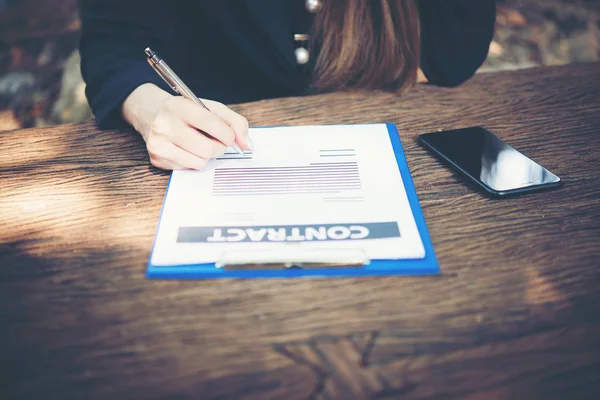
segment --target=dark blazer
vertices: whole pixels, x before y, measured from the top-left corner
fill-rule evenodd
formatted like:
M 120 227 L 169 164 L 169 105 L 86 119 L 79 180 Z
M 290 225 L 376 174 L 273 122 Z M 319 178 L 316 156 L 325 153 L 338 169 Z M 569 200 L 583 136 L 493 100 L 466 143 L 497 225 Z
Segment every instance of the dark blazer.
M 304 7 L 304 0 L 80 0 L 82 27 L 80 47 L 83 74 L 88 100 L 101 129 L 123 126 L 120 108 L 124 100 L 135 88 L 144 83 L 153 82 L 166 90 L 170 90 L 147 63 L 144 49 L 149 46 L 158 52 L 198 96 L 232 104 L 268 98 L 303 95 L 307 88 L 307 74 L 312 64 L 298 65 L 294 53 L 296 44 L 293 40 L 294 33 L 308 33 L 313 16 Z M 496 9 L 494 0 L 418 0 L 421 23 L 421 68 L 431 84 L 454 87 L 470 78 L 485 60 L 494 31 Z

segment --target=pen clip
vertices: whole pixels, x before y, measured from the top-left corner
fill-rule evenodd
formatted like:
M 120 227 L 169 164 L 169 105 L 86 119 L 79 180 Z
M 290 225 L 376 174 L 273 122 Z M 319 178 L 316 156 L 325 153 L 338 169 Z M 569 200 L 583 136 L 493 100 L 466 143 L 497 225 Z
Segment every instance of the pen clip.
M 175 93 L 181 94 L 174 83 L 166 76 L 163 73 L 161 69 L 156 66 L 149 58 L 148 62 L 155 71 L 165 82 L 170 87 L 175 91 Z
M 155 51 L 148 47 L 144 50 L 147 56 L 147 62 L 169 87 L 174 90 L 175 93 L 182 94 L 178 89 L 176 83 L 173 79 L 168 76 L 159 65 L 162 61 L 162 60 Z

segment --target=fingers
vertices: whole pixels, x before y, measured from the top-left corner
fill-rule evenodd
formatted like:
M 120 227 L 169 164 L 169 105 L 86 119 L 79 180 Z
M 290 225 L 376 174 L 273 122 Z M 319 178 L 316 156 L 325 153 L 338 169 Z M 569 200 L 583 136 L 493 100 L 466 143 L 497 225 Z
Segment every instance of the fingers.
M 191 153 L 201 158 L 210 159 L 222 155 L 226 150 L 226 146 L 220 142 L 207 137 L 196 129 L 182 123 L 180 127 L 174 129 L 173 143 Z
M 215 101 L 207 100 L 203 100 L 209 109 L 229 125 L 235 133 L 235 142 L 243 149 L 249 151 L 253 150 L 248 132 L 249 126 L 247 119 L 232 110 L 223 104 Z
M 227 146 L 232 146 L 235 142 L 236 134 L 230 125 L 223 120 L 219 115 L 210 111 L 191 101 L 181 97 L 169 103 L 167 111 L 172 112 L 179 116 L 183 121 L 191 126 L 204 132 Z
M 203 158 L 189 152 L 169 141 L 158 137 L 152 137 L 147 143 L 147 149 L 152 164 L 158 168 L 165 169 L 190 169 L 199 170 L 204 168 L 208 162 L 208 158 Z
M 236 143 L 245 150 L 252 150 L 248 135 L 248 124 L 247 120 L 220 103 L 207 100 L 209 110 L 182 97 L 173 97 L 165 102 L 152 121 L 149 133 L 145 138 L 152 165 L 162 169 L 203 169 L 210 159 L 217 157 L 225 153 L 227 147 L 233 147 Z

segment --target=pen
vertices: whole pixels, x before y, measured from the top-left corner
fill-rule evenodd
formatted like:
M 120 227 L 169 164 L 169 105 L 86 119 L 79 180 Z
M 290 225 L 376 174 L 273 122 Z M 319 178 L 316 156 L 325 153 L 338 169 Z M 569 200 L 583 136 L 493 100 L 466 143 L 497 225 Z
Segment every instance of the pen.
M 185 84 L 174 72 L 159 55 L 148 47 L 145 50 L 148 62 L 160 77 L 177 93 L 201 106 L 210 112 L 210 110 Z M 234 143 L 231 147 L 238 153 L 246 157 L 245 153 Z

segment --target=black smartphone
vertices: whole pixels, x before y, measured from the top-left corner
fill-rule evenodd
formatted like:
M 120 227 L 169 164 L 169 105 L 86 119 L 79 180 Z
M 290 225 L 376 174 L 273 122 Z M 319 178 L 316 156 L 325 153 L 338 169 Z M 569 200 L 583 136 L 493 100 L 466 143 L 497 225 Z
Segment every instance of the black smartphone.
M 420 135 L 419 142 L 488 193 L 494 196 L 505 196 L 558 187 L 563 183 L 560 178 L 508 144 L 486 129 L 481 127 L 468 127 L 468 128 L 436 132 Z

